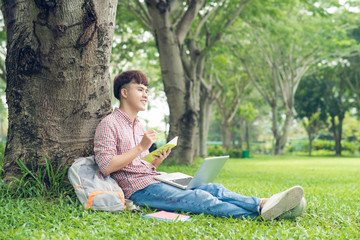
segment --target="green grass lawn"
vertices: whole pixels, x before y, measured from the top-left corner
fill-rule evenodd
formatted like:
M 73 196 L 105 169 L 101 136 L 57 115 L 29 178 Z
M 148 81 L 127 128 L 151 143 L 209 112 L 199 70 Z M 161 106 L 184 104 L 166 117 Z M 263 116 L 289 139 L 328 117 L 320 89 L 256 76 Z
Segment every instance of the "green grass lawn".
M 307 205 L 306 213 L 301 217 L 291 220 L 284 220 L 264 221 L 259 218 L 255 219 L 241 219 L 219 218 L 201 215 L 191 215 L 193 221 L 176 223 L 162 222 L 151 219 L 143 219 L 142 215 L 153 211 L 145 208 L 138 212 L 127 212 L 114 213 L 86 210 L 86 212 L 74 197 L 46 198 L 9 198 L 0 193 L 0 239 L 360 239 L 360 158 L 354 158 L 289 156 L 277 157 L 273 156 L 257 156 L 249 159 L 230 159 L 214 182 L 220 183 L 232 190 L 242 194 L 260 197 L 267 197 L 294 185 L 300 185 L 304 188 Z M 201 161 L 197 160 L 194 167 L 184 166 L 160 166 L 159 171 L 182 171 L 193 175 Z

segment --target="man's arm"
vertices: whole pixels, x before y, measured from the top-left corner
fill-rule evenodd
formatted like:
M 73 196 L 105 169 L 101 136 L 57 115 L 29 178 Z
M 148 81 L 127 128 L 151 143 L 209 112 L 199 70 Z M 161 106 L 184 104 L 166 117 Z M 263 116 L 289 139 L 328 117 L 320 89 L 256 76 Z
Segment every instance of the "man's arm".
M 128 151 L 120 155 L 114 155 L 111 160 L 107 168 L 104 172 L 105 175 L 108 175 L 125 167 L 129 164 L 144 151 L 150 148 L 150 147 L 156 140 L 156 136 L 157 134 L 155 130 L 150 130 L 147 132 L 145 132 L 143 137 L 140 143 Z

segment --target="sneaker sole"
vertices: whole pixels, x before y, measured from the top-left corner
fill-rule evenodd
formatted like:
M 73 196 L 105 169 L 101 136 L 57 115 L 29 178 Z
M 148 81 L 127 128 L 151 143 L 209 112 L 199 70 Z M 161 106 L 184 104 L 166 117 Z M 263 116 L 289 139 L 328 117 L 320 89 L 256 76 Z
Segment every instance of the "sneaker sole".
M 304 195 L 304 191 L 302 187 L 298 186 L 295 186 L 283 192 L 284 196 L 277 202 L 271 207 L 266 211 L 261 213 L 261 216 L 266 220 L 274 219 L 276 218 L 285 212 L 296 207 L 300 202 Z

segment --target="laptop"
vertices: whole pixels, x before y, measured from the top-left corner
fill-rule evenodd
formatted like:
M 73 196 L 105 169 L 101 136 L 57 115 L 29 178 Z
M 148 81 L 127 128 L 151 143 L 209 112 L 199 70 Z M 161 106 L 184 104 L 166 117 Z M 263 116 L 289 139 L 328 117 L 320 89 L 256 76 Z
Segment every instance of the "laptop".
M 227 160 L 228 160 L 229 156 L 209 157 L 205 158 L 203 162 L 197 171 L 194 177 L 178 172 L 166 174 L 157 175 L 153 177 L 158 180 L 177 187 L 184 189 L 192 189 L 197 187 L 201 185 L 207 184 L 213 181 L 216 177 Z

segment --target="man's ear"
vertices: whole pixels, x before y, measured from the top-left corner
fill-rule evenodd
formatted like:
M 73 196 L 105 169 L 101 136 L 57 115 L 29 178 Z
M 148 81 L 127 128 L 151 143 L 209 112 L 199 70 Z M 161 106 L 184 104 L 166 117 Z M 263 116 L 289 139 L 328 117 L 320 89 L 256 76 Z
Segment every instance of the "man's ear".
M 122 97 L 126 99 L 127 97 L 127 93 L 128 93 L 126 88 L 122 88 L 120 91 L 121 98 Z

